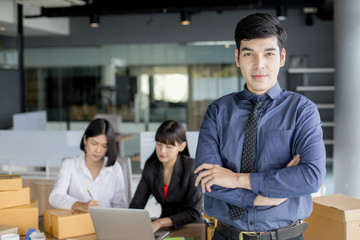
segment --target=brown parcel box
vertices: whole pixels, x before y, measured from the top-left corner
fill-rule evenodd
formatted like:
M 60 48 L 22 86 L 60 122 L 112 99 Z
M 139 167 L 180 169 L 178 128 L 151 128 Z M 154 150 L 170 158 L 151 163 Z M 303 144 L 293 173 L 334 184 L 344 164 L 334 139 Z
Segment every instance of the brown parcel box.
M 22 180 L 20 175 L 0 175 L 0 191 L 18 190 L 22 189 Z
M 0 192 L 0 209 L 8 208 L 13 207 L 29 204 L 30 202 L 30 189 L 29 187 L 25 187 L 19 190 L 7 191 Z
M 351 197 L 340 194 L 334 194 L 336 195 L 331 195 L 313 198 L 313 211 L 310 217 L 304 220 L 310 225 L 304 234 L 305 240 L 317 240 L 321 239 L 332 240 L 351 240 L 360 239 L 360 199 L 351 198 Z
M 0 224 L 4 224 L 6 225 L 18 227 L 18 233 L 21 235 L 25 235 L 29 228 L 39 229 L 38 210 L 38 204 L 37 200 L 32 200 L 30 204 L 11 208 L 1 209 L 0 210 Z
M 44 231 L 54 236 L 59 239 L 79 236 L 83 235 L 94 234 L 95 232 L 91 218 L 90 213 L 87 213 L 62 209 L 50 209 L 44 211 Z

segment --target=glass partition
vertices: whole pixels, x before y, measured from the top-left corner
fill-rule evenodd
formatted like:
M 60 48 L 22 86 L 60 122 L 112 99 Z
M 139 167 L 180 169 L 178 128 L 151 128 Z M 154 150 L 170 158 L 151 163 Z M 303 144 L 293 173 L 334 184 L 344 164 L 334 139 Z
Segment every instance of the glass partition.
M 236 66 L 232 64 L 225 65 L 221 64 L 199 64 L 195 65 L 163 66 L 138 66 L 119 68 L 109 71 L 106 66 L 40 68 L 26 68 L 27 101 L 27 111 L 47 110 L 47 121 L 82 122 L 92 120 L 96 114 L 102 113 L 117 114 L 121 115 L 123 122 L 144 123 L 147 130 L 150 123 L 158 123 L 168 119 L 177 120 L 187 125 L 189 130 L 198 131 L 204 114 L 209 103 L 225 94 L 240 90 L 243 85 L 240 72 Z

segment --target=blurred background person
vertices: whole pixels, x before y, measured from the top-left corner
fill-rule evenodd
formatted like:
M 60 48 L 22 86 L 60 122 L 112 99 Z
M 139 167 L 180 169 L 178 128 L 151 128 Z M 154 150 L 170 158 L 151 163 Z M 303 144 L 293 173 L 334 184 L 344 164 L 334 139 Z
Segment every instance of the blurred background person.
M 167 120 L 161 124 L 156 133 L 155 137 L 156 143 L 155 150 L 146 162 L 143 170 L 141 179 L 129 207 L 141 209 L 145 208 L 151 193 L 161 205 L 162 211 L 160 217 L 152 222 L 152 226 L 154 232 L 163 227 L 172 227 L 176 229 L 181 227 L 186 224 L 201 221 L 201 212 L 203 208 L 203 201 L 202 194 L 196 190 L 195 183 L 195 174 L 193 173 L 194 159 L 190 157 L 187 144 L 186 131 L 182 124 L 173 120 Z
M 123 173 L 120 164 L 116 162 L 117 156 L 117 147 L 114 129 L 108 121 L 99 117 L 90 122 L 81 139 L 80 148 L 85 153 L 76 157 L 63 160 L 62 165 L 53 189 L 49 197 L 49 203 L 55 208 L 77 210 L 87 212 L 89 207 L 93 206 L 127 208 L 128 205 L 126 200 Z

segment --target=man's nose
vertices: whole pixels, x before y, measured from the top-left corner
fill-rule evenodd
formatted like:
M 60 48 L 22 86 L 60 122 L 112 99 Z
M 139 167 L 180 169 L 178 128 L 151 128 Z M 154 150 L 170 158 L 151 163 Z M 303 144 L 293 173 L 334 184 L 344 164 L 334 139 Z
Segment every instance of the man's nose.
M 254 63 L 257 68 L 263 68 L 264 66 L 264 57 L 262 56 L 256 56 L 255 59 L 255 63 Z

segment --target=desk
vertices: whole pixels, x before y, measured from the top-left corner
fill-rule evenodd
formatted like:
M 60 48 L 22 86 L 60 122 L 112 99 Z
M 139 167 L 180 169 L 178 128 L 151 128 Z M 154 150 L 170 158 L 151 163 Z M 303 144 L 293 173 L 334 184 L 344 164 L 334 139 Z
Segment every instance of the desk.
M 137 137 L 138 134 L 116 134 L 116 141 L 119 142 L 123 142 L 127 140 L 133 139 L 133 138 Z
M 203 223 L 193 223 L 186 225 L 182 228 L 177 230 L 173 230 L 169 228 L 165 228 L 164 230 L 170 231 L 169 237 L 193 237 L 197 240 L 205 240 L 206 238 L 206 225 Z
M 194 223 L 186 225 L 182 228 L 177 230 L 173 230 L 169 228 L 165 228 L 161 230 L 165 230 L 170 231 L 170 233 L 168 237 L 193 237 L 197 240 L 205 240 L 206 238 L 206 229 L 205 224 L 201 223 Z M 82 240 L 95 240 L 97 239 L 95 234 L 90 234 L 92 235 L 87 235 L 76 237 L 71 238 L 71 239 Z M 46 239 L 49 240 L 57 240 L 56 238 L 46 233 Z M 25 240 L 25 236 L 21 236 L 21 240 Z

